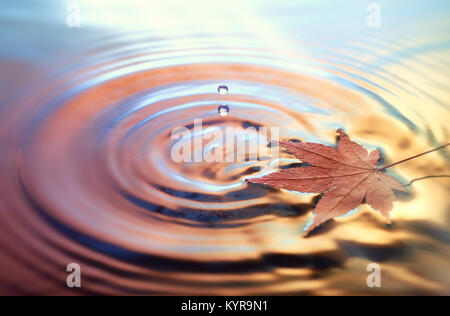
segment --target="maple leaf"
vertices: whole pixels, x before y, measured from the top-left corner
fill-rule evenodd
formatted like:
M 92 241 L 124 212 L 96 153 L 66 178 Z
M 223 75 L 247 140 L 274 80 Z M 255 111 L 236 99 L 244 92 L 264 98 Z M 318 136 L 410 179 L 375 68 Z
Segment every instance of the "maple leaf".
M 378 148 L 369 153 L 364 147 L 350 140 L 348 136 L 340 128 L 338 132 L 339 136 L 337 147 L 326 146 L 318 143 L 303 143 L 281 142 L 279 143 L 303 162 L 310 166 L 286 169 L 258 178 L 248 179 L 248 182 L 266 184 L 278 188 L 309 193 L 324 193 L 314 210 L 315 216 L 306 233 L 307 234 L 324 222 L 335 217 L 343 215 L 356 208 L 364 201 L 382 214 L 390 221 L 390 213 L 395 199 L 394 190 L 408 192 L 401 183 L 395 179 L 383 173 L 386 168 L 376 168 L 380 155 Z

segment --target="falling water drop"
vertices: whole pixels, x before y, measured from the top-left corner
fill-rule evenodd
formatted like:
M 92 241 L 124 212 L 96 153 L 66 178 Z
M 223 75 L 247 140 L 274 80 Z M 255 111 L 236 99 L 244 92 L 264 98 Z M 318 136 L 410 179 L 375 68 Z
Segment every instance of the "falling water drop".
M 220 95 L 224 95 L 228 93 L 228 87 L 224 85 L 220 85 L 218 88 L 218 92 Z
M 218 113 L 222 116 L 226 116 L 228 115 L 230 110 L 228 105 L 220 105 L 218 109 Z
M 222 116 L 226 116 L 229 114 L 230 110 L 229 106 L 224 104 L 223 104 L 218 107 L 218 113 Z M 228 93 L 228 87 L 225 85 L 220 85 L 217 90 L 220 95 L 224 95 Z

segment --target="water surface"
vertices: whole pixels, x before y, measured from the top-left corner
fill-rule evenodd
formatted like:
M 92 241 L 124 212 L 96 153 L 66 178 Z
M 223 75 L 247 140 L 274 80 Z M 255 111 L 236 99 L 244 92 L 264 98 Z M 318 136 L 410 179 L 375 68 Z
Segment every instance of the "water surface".
M 450 141 L 449 100 L 450 43 L 449 8 L 448 1 L 381 1 L 382 28 L 367 27 L 366 3 L 357 0 L 337 4 L 326 1 L 224 1 L 153 1 L 147 5 L 141 2 L 79 1 L 82 17 L 80 29 L 66 26 L 67 2 L 41 1 L 16 1 L 1 5 L 0 20 L 0 223 L 0 294 L 74 294 L 65 284 L 67 263 L 75 262 L 82 266 L 82 294 L 204 294 L 209 295 L 278 294 L 450 294 L 450 218 L 448 178 L 431 178 L 413 183 L 408 194 L 399 196 L 392 213 L 393 225 L 388 226 L 381 215 L 363 204 L 355 214 L 328 222 L 304 239 L 302 229 L 310 220 L 317 195 L 305 195 L 246 183 L 244 179 L 270 172 L 279 161 L 265 160 L 231 163 L 175 163 L 170 156 L 172 129 L 184 126 L 191 128 L 195 119 L 202 119 L 206 134 L 227 127 L 279 127 L 281 138 L 335 144 L 336 128 L 344 128 L 351 138 L 370 149 L 379 148 L 390 163 Z M 391 173 L 404 183 L 420 176 L 450 174 L 449 151 L 440 151 L 392 168 Z M 382 266 L 382 289 L 368 289 L 366 266 L 374 261 Z M 296 162 L 291 155 L 282 151 L 279 162 L 283 167 Z M 228 116 L 217 113 L 220 104 L 229 106 Z M 217 86 L 226 85 L 230 91 L 220 96 Z

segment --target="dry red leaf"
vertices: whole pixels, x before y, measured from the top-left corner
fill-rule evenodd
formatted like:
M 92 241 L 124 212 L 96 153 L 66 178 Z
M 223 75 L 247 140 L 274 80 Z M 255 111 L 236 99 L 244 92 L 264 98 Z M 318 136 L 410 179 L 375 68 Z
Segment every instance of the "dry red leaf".
M 380 212 L 390 221 L 390 215 L 395 197 L 393 190 L 406 191 L 402 184 L 393 178 L 383 173 L 384 168 L 377 168 L 377 163 L 381 156 L 377 149 L 369 153 L 364 147 L 350 140 L 342 130 L 338 130 L 339 138 L 337 147 L 326 146 L 318 143 L 303 143 L 281 142 L 279 143 L 303 162 L 309 165 L 304 167 L 285 169 L 260 178 L 249 179 L 248 182 L 266 184 L 278 188 L 309 193 L 324 193 L 314 210 L 315 216 L 306 233 L 307 234 L 324 222 L 335 217 L 343 215 L 356 208 L 365 200 L 371 207 Z

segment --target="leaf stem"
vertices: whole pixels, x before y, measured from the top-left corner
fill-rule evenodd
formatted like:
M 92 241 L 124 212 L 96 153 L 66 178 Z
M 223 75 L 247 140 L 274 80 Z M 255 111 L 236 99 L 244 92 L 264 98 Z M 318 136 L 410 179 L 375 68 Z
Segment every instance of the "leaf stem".
M 410 181 L 408 184 L 404 185 L 406 187 L 411 186 L 414 182 L 423 180 L 427 179 L 436 178 L 450 178 L 450 175 L 428 175 L 430 176 L 419 177 L 421 178 L 416 178 Z
M 382 171 L 391 167 L 395 165 L 400 164 L 413 159 L 429 153 L 442 149 L 450 145 L 450 143 L 448 143 L 441 146 L 437 147 L 433 149 L 416 155 L 399 161 L 388 165 L 380 168 L 375 169 L 378 171 Z

